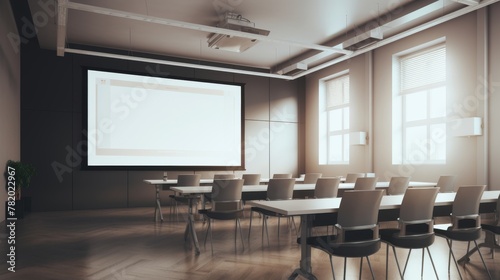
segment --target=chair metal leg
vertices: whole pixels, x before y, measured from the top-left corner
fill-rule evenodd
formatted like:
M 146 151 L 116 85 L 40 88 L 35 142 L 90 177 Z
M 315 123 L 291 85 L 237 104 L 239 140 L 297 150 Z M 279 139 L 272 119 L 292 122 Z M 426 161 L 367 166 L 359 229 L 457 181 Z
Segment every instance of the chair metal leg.
M 432 257 L 430 253 L 430 251 L 428 247 L 426 247 L 428 255 L 429 255 L 433 269 L 435 273 L 436 277 L 436 279 L 439 279 L 437 271 L 435 267 L 435 265 L 433 261 Z
M 360 266 L 359 273 L 359 280 L 361 280 L 362 271 L 363 261 L 363 257 L 361 257 L 360 260 L 360 264 L 359 268 Z
M 405 262 L 405 264 L 402 275 L 404 276 L 406 271 L 406 270 L 409 260 L 412 250 L 410 247 L 407 257 L 407 258 Z
M 250 218 L 249 227 L 248 240 L 249 245 L 250 243 L 250 237 L 252 222 L 253 211 L 250 211 Z
M 461 280 L 463 280 L 463 278 L 460 271 L 459 267 L 453 252 L 452 249 L 452 240 L 447 239 L 447 241 L 449 248 L 449 255 L 451 255 L 452 256 L 456 267 Z M 448 274 L 449 276 L 450 274 L 450 259 L 449 257 Z
M 371 263 L 368 256 L 366 256 L 367 261 L 372 277 L 373 280 L 375 280 L 375 276 L 372 268 Z M 360 280 L 361 278 L 361 273 L 360 275 Z
M 347 258 L 344 257 L 344 274 L 343 279 L 345 280 L 346 278 L 346 262 Z
M 335 276 L 333 264 L 332 257 L 333 256 L 329 254 L 330 263 L 331 267 L 332 275 L 333 279 L 335 280 Z
M 394 246 L 392 246 L 393 251 L 394 255 L 398 270 L 399 276 L 400 274 L 401 279 L 403 279 L 404 271 L 402 274 L 401 272 L 399 262 L 397 257 L 396 250 Z M 408 256 L 407 260 L 408 262 L 409 254 Z M 387 254 L 388 252 L 388 247 L 387 249 Z M 406 268 L 406 263 L 405 265 L 405 270 Z M 411 253 L 411 248 L 410 251 Z M 387 271 L 387 268 L 386 269 Z
M 211 248 L 211 252 L 213 256 L 213 237 L 212 230 L 212 226 L 211 226 L 210 227 L 210 232 Z M 210 221 L 210 226 L 211 224 L 211 223 Z M 211 220 L 210 218 L 209 220 Z
M 484 267 L 489 277 L 489 279 L 492 279 L 492 277 L 484 261 L 482 254 L 479 249 L 476 240 L 474 240 L 475 247 L 477 248 L 477 251 L 479 254 Z
M 242 231 L 241 223 L 239 217 L 237 220 L 237 224 L 239 227 L 240 236 L 242 244 L 243 251 L 245 249 L 244 245 L 244 241 Z

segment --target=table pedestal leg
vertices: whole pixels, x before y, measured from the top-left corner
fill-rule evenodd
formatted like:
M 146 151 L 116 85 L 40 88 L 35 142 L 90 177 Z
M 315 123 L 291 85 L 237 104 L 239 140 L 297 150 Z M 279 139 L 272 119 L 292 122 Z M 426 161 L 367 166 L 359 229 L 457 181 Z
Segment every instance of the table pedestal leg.
M 163 220 L 163 215 L 161 209 L 160 192 L 161 185 L 156 185 L 156 203 L 155 207 L 154 220 L 157 221 L 158 221 L 158 218 L 160 218 L 162 222 Z
M 300 267 L 294 270 L 294 272 L 290 275 L 288 279 L 296 279 L 300 275 L 307 279 L 316 280 L 317 278 L 312 274 L 311 259 L 311 247 L 307 243 L 307 237 L 311 236 L 312 226 L 312 222 L 308 215 L 301 215 L 301 254 Z
M 195 248 L 195 251 L 196 255 L 200 255 L 200 249 L 194 224 L 193 205 L 193 198 L 189 196 L 188 201 L 188 206 L 189 204 L 188 211 L 188 222 L 186 226 L 184 237 L 185 237 L 185 241 L 186 243 L 189 236 L 190 236 Z
M 500 245 L 497 243 L 495 234 L 492 233 L 488 231 L 485 231 L 485 241 L 482 243 L 478 244 L 478 248 L 485 247 L 489 248 L 492 250 L 492 254 L 494 254 L 494 250 L 496 249 L 500 249 Z M 477 247 L 475 247 L 468 252 L 463 257 L 458 260 L 458 262 L 465 262 L 469 261 L 469 257 L 477 251 Z

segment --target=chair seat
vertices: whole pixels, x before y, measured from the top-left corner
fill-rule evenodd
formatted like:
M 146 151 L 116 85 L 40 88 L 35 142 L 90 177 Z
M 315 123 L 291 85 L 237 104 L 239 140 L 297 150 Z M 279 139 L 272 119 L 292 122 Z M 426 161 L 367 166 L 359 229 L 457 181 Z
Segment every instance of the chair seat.
M 450 224 L 441 224 L 439 225 L 435 225 L 434 228 L 435 234 L 438 235 L 454 240 L 459 241 L 471 241 L 479 239 L 481 236 L 481 228 L 471 228 L 459 230 L 448 230 L 448 228 L 452 225 Z
M 485 230 L 492 232 L 495 234 L 500 235 L 500 226 L 493 225 L 489 224 L 481 224 L 482 229 Z
M 376 253 L 380 249 L 381 245 L 380 239 L 375 239 L 367 241 L 357 242 L 345 242 L 340 244 L 335 242 L 337 235 L 328 235 L 326 236 L 316 236 L 307 238 L 307 244 L 313 247 L 324 251 L 332 255 L 343 257 L 355 258 L 368 256 Z M 300 237 L 296 240 L 300 245 Z
M 209 209 L 203 209 L 198 211 L 200 215 L 201 214 L 206 215 L 208 218 L 220 220 L 232 220 L 238 218 L 242 218 L 243 216 L 243 210 L 223 211 L 218 211 L 216 212 Z
M 435 237 L 434 233 L 429 233 L 425 234 L 419 233 L 412 234 L 411 232 L 406 232 L 406 236 L 400 236 L 400 230 L 395 228 L 390 228 L 388 229 L 380 229 L 379 232 L 381 240 L 384 242 L 390 243 L 392 245 L 401 248 L 412 249 L 416 249 L 425 248 L 430 246 L 434 243 Z

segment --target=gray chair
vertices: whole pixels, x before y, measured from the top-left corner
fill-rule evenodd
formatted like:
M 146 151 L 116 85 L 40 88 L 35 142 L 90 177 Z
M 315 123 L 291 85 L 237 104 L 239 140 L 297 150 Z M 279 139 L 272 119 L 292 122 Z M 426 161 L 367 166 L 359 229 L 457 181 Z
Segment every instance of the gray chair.
M 389 183 L 389 185 L 387 191 L 387 195 L 398 195 L 405 194 L 405 192 L 408 187 L 410 179 L 410 177 L 392 177 Z
M 200 186 L 201 174 L 181 174 L 177 176 L 177 186 Z M 171 198 L 172 202 L 170 206 L 170 212 L 172 215 L 172 207 L 174 208 L 174 212 L 178 218 L 178 203 L 188 204 L 188 200 L 186 197 L 174 193 L 174 194 L 170 195 L 169 197 Z
M 318 179 L 322 177 L 322 173 L 306 173 L 304 176 L 303 184 L 315 184 Z
M 292 174 L 286 173 L 280 173 L 276 174 L 273 174 L 273 178 L 277 179 L 282 178 L 292 178 Z
M 374 190 L 376 187 L 377 179 L 379 178 L 375 177 L 360 177 L 356 179 L 354 186 L 354 190 Z
M 341 179 L 338 177 L 321 177 L 323 178 L 318 178 L 315 185 L 314 194 L 314 198 L 332 198 L 337 197 L 339 184 Z
M 476 250 L 478 248 L 477 241 L 475 241 L 481 237 L 481 225 L 479 213 L 479 207 L 481 198 L 486 186 L 484 185 L 476 185 L 472 186 L 462 186 L 458 188 L 452 207 L 451 220 L 451 224 L 442 224 L 433 226 L 436 235 L 446 238 L 449 248 L 448 275 L 450 271 L 450 266 L 451 258 L 452 256 L 461 280 L 462 276 L 458 264 L 452 250 L 452 241 L 459 241 L 474 242 Z M 490 279 L 493 279 L 485 263 L 480 250 L 477 250 L 483 263 L 483 265 Z
M 436 187 L 440 190 L 438 191 L 444 193 L 447 192 L 454 192 L 455 190 L 455 184 L 456 176 L 448 175 L 444 176 L 440 176 L 440 179 L 439 177 Z
M 275 200 L 291 200 L 293 197 L 293 191 L 295 183 L 295 178 L 273 178 L 269 180 L 266 195 L 266 200 L 272 201 Z M 249 229 L 248 238 L 250 242 L 250 238 L 252 223 L 252 217 L 254 212 L 261 214 L 262 218 L 262 242 L 264 238 L 264 231 L 266 232 L 267 240 L 269 246 L 269 239 L 267 223 L 267 217 L 273 216 L 274 217 L 278 217 L 278 237 L 279 239 L 280 223 L 280 218 L 284 217 L 288 217 L 268 210 L 257 207 L 251 207 Z M 297 230 L 294 221 L 292 216 L 293 227 Z
M 212 186 L 211 196 L 212 200 L 210 209 L 199 210 L 199 213 L 204 215 L 209 220 L 204 242 L 206 244 L 208 234 L 210 234 L 211 244 L 211 250 L 213 255 L 213 247 L 212 220 L 235 220 L 235 248 L 236 250 L 237 236 L 237 232 L 239 227 L 240 236 L 244 250 L 244 244 L 240 221 L 240 219 L 243 215 L 243 204 L 241 198 L 242 195 L 243 179 L 215 179 Z
M 214 180 L 219 179 L 234 179 L 235 177 L 235 175 L 233 174 L 214 174 L 213 178 Z
M 500 235 L 500 195 L 497 200 L 495 212 L 495 216 L 494 220 L 487 220 L 481 223 L 481 227 L 485 233 L 485 238 L 483 243 L 478 244 L 477 248 L 473 248 L 472 250 L 468 251 L 466 255 L 460 260 L 470 261 L 470 256 L 480 248 L 485 247 L 490 248 L 491 253 L 493 259 L 494 257 L 495 249 L 500 249 L 500 245 L 499 245 L 497 240 L 496 235 Z
M 244 185 L 258 185 L 260 184 L 261 174 L 244 174 L 243 173 L 242 178 L 244 181 Z
M 357 178 L 364 177 L 365 177 L 365 173 L 348 173 L 345 178 L 345 183 L 355 183 Z
M 392 247 L 397 266 L 401 279 L 403 279 L 412 249 L 422 249 L 422 256 L 421 277 L 423 280 L 424 258 L 425 249 L 426 249 L 432 264 L 437 279 L 439 279 L 432 257 L 428 248 L 434 243 L 435 237 L 433 228 L 434 224 L 433 215 L 434 206 L 438 189 L 433 187 L 431 188 L 413 188 L 407 189 L 404 195 L 400 210 L 398 222 L 398 228 L 387 228 L 379 230 L 381 240 L 387 244 L 386 253 L 386 280 L 388 277 L 388 266 L 389 246 Z M 401 271 L 397 256 L 395 247 L 409 249 L 403 272 Z
M 366 257 L 373 279 L 374 274 L 368 257 L 376 253 L 380 248 L 380 242 L 378 224 L 378 213 L 384 190 L 364 190 L 360 191 L 346 191 L 343 195 L 338 212 L 337 221 L 335 225 L 335 235 L 314 236 L 307 239 L 307 243 L 313 248 L 319 249 L 325 252 L 329 255 L 332 273 L 335 279 L 332 256 L 339 256 L 344 258 L 344 280 L 346 273 L 346 264 L 347 258 L 360 258 L 360 280 L 361 276 L 363 258 Z M 300 237 L 298 240 L 300 244 Z

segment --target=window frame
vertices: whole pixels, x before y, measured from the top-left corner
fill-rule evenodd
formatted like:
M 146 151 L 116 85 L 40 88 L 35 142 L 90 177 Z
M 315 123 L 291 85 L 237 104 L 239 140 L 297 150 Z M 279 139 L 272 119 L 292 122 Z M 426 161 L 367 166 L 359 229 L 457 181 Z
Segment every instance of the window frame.
M 413 50 L 407 53 L 394 56 L 393 72 L 395 77 L 393 103 L 393 116 L 399 116 L 400 121 L 393 117 L 393 151 L 392 164 L 446 164 L 446 129 L 447 119 L 446 114 L 447 92 L 446 45 L 444 41 L 439 43 Z M 443 50 L 444 60 L 444 80 L 430 83 L 407 89 L 402 89 L 402 64 L 404 60 L 422 56 L 438 50 Z M 425 104 L 425 118 L 407 121 L 407 100 L 411 94 L 425 94 L 426 99 Z M 431 96 L 436 89 L 441 90 L 445 98 L 444 111 L 436 117 L 431 116 L 433 106 Z M 408 129 L 415 128 L 424 127 L 426 132 L 426 138 L 420 143 L 409 143 L 410 139 L 407 139 Z M 439 147 L 441 154 L 436 157 L 436 145 L 444 145 L 444 147 Z M 439 133 L 439 130 L 432 130 L 437 126 L 443 126 L 444 133 Z M 418 150 L 410 150 L 406 147 L 410 144 L 417 146 Z M 395 107 L 400 106 L 400 108 Z

